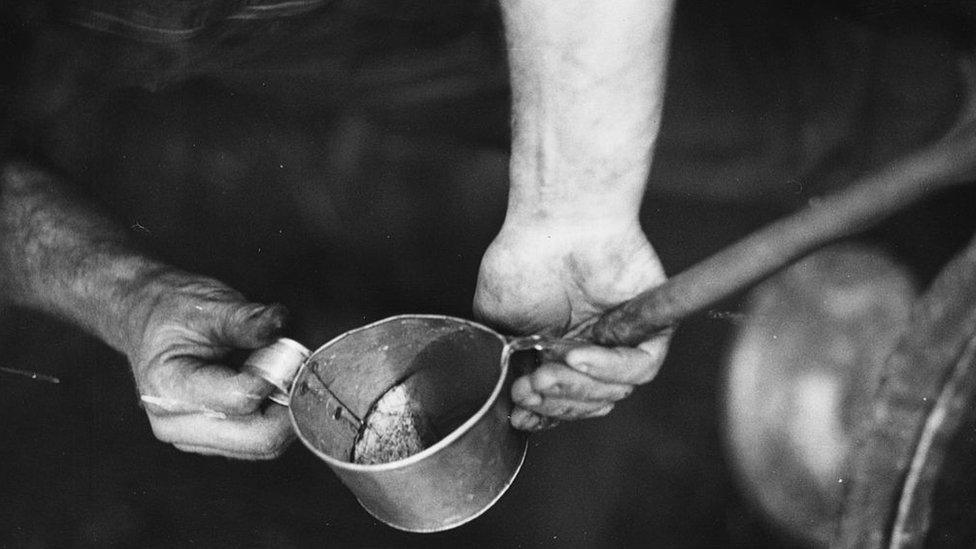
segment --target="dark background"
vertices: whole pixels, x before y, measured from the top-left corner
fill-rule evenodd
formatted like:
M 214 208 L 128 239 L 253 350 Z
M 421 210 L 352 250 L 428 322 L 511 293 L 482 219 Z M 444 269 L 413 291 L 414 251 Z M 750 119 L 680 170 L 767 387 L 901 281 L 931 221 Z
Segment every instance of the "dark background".
M 138 52 L 118 61 L 133 45 L 121 39 L 46 23 L 48 13 L 12 5 L 5 7 L 6 102 L 5 136 L 66 175 L 153 252 L 182 267 L 218 277 L 256 300 L 282 302 L 293 312 L 289 335 L 313 348 L 346 330 L 399 313 L 439 313 L 469 317 L 478 263 L 504 216 L 507 181 L 508 93 L 499 25 L 491 8 L 454 25 L 449 18 L 404 22 L 349 9 L 333 12 L 327 26 L 309 17 L 265 33 L 245 28 L 252 52 L 216 63 L 192 56 L 178 77 L 147 85 Z M 704 316 L 682 324 L 661 375 L 602 419 L 569 424 L 531 438 L 527 462 L 511 490 L 483 517 L 451 532 L 431 535 L 401 534 L 372 519 L 321 462 L 297 444 L 275 463 L 245 463 L 182 453 L 153 439 L 123 358 L 82 332 L 30 312 L 4 308 L 0 322 L 1 365 L 57 375 L 60 386 L 0 376 L 0 545 L 15 547 L 116 546 L 290 547 L 331 546 L 785 546 L 800 542 L 762 517 L 733 476 L 722 440 L 722 359 L 734 327 L 726 320 Z M 734 3 L 680 2 L 674 31 L 665 117 L 642 220 L 668 271 L 674 274 L 785 212 L 902 152 L 934 140 L 959 116 L 967 97 L 958 62 L 965 50 L 957 27 L 936 13 L 858 11 L 828 4 L 801 7 L 775 2 Z M 937 196 L 862 237 L 907 263 L 923 285 L 973 231 L 973 192 L 964 190 Z M 225 36 L 216 51 L 234 44 Z

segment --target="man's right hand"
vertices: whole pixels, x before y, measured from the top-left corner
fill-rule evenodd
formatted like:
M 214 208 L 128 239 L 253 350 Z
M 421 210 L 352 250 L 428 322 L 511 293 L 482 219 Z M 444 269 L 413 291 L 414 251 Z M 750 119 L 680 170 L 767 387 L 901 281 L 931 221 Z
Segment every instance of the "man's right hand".
M 126 352 L 155 436 L 185 451 L 243 459 L 271 459 L 280 455 L 294 438 L 285 407 L 266 401 L 273 387 L 264 380 L 221 363 L 232 350 L 254 350 L 272 343 L 282 326 L 286 312 L 281 305 L 265 305 L 249 302 L 238 292 L 215 280 L 176 271 L 157 272 L 135 295 L 127 324 L 129 334 Z
M 25 162 L 0 163 L 0 300 L 45 312 L 73 323 L 98 337 L 128 357 L 155 436 L 183 450 L 243 459 L 269 459 L 281 454 L 294 437 L 285 408 L 265 401 L 274 387 L 259 378 L 237 371 L 222 362 L 233 349 L 251 350 L 270 344 L 283 324 L 284 308 L 251 303 L 219 281 L 176 270 L 134 251 L 128 234 L 95 210 L 65 182 L 44 169 Z

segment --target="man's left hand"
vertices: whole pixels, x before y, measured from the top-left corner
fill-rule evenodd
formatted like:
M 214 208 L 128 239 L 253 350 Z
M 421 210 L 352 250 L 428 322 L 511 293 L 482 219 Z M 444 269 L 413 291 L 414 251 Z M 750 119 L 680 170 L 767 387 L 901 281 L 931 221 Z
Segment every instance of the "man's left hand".
M 533 227 L 504 227 L 483 257 L 474 304 L 476 315 L 502 330 L 515 334 L 536 333 L 561 336 L 582 322 L 664 281 L 665 275 L 655 252 L 638 225 L 634 223 L 619 226 Z M 514 427 L 526 430 L 538 430 L 553 424 L 555 420 L 571 420 L 602 416 L 610 412 L 616 402 L 630 395 L 636 386 L 650 381 L 655 377 L 666 354 L 669 340 L 668 333 L 661 333 L 633 348 L 590 346 L 576 348 L 567 353 L 562 362 L 545 362 L 531 373 L 515 380 L 512 387 L 512 396 L 516 406 L 510 419 Z

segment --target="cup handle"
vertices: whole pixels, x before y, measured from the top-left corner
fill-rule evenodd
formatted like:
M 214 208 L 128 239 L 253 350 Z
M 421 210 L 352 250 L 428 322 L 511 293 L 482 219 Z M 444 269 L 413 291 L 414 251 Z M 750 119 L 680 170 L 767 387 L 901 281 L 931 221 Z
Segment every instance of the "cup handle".
M 272 401 L 287 407 L 290 402 L 290 392 L 293 381 L 298 371 L 311 354 L 310 350 L 294 340 L 287 338 L 279 338 L 269 346 L 261 348 L 253 352 L 244 362 L 242 370 L 263 379 L 276 388 L 268 397 Z

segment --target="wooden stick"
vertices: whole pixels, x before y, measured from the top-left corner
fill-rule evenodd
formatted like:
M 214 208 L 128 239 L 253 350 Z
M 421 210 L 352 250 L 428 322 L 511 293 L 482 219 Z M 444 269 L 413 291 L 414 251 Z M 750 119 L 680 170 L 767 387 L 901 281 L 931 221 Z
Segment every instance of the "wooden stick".
M 971 125 L 924 149 L 899 160 L 876 172 L 855 182 L 844 190 L 821 199 L 812 199 L 804 209 L 771 224 L 672 278 L 662 285 L 642 293 L 574 331 L 572 335 L 589 339 L 606 346 L 624 345 L 633 346 L 649 338 L 652 334 L 743 290 L 760 281 L 808 253 L 831 242 L 863 230 L 930 194 L 950 186 L 971 181 L 976 175 L 976 125 Z

